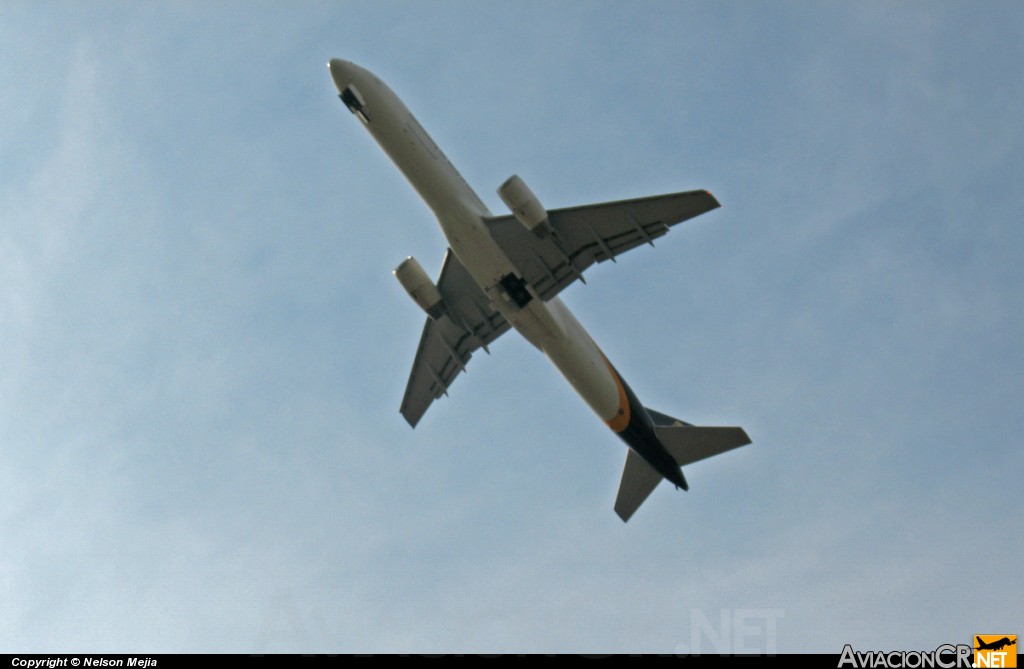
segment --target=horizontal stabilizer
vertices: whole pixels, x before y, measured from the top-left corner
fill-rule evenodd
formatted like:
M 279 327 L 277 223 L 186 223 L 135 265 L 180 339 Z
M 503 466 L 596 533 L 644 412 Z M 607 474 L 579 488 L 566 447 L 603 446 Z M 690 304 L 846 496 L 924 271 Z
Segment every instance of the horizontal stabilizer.
M 633 449 L 628 449 L 626 461 L 615 505 L 615 511 L 625 523 L 653 491 L 662 479 L 661 475 L 639 455 Z
M 680 467 L 684 466 L 751 443 L 750 439 L 742 427 L 698 427 L 653 410 L 646 409 L 654 424 L 654 434 Z M 631 447 L 628 452 L 614 510 L 625 523 L 653 491 L 661 480 L 663 476 Z
M 743 428 L 735 427 L 667 426 L 669 427 L 655 427 L 655 434 L 679 465 L 684 466 L 751 443 L 750 439 Z

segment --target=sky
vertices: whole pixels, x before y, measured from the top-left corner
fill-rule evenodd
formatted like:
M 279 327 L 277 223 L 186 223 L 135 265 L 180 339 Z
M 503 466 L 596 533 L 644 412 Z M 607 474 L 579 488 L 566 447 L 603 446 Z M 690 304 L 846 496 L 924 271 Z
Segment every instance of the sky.
M 1019 634 L 1024 410 L 1024 124 L 1024 8 L 1017 2 L 331 2 L 14 2 L 0 10 L 0 652 L 427 652 L 737 653 L 926 650 L 981 634 Z M 494 189 L 518 173 L 549 208 L 708 188 L 724 206 L 619 259 L 593 268 L 562 297 L 646 405 L 696 424 L 744 426 L 754 444 L 686 469 L 689 493 L 661 486 L 626 525 L 611 510 L 626 450 L 541 354 L 512 332 L 480 354 L 413 431 L 397 412 L 425 318 L 390 273 L 409 254 L 435 275 L 447 245 L 430 211 L 338 98 L 325 65 L 334 56 L 357 62 L 389 83 L 494 213 L 505 211 Z

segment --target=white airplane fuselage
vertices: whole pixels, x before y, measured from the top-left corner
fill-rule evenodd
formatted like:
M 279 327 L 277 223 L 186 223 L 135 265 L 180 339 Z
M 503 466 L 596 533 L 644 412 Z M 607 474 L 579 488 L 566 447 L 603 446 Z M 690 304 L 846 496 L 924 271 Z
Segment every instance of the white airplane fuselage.
M 359 95 L 359 100 L 346 102 L 380 146 L 388 155 L 434 213 L 451 249 L 504 318 L 526 339 L 545 354 L 594 412 L 662 475 L 677 486 L 687 487 L 679 467 L 654 436 L 651 420 L 617 372 L 574 316 L 557 296 L 545 302 L 528 286 L 533 297 L 523 307 L 510 299 L 501 284 L 502 277 L 519 272 L 494 239 L 483 221 L 492 214 L 392 90 L 371 72 L 348 61 L 333 58 L 327 65 L 340 95 Z

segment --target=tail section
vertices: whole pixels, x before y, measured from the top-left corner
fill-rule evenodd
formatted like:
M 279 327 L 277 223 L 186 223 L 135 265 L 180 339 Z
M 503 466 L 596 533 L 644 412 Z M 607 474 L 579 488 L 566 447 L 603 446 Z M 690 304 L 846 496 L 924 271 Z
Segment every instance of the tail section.
M 654 434 L 680 467 L 684 466 L 751 443 L 746 431 L 739 427 L 702 427 L 694 426 L 664 414 L 647 409 L 654 425 Z M 663 477 L 634 450 L 629 449 L 614 510 L 623 521 L 627 521 L 657 486 Z

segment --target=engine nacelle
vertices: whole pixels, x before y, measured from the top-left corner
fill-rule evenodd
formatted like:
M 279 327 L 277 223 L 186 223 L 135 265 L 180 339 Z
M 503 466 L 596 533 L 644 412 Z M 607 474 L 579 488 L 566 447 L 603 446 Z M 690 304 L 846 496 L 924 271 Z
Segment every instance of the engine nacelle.
M 399 265 L 393 272 L 400 283 L 413 300 L 427 313 L 430 318 L 435 319 L 444 313 L 445 307 L 443 299 L 436 285 L 428 276 L 416 259 L 410 256 Z
M 513 175 L 502 184 L 497 190 L 500 197 L 519 222 L 541 239 L 546 237 L 551 231 L 547 212 L 536 197 L 522 179 L 517 175 Z

